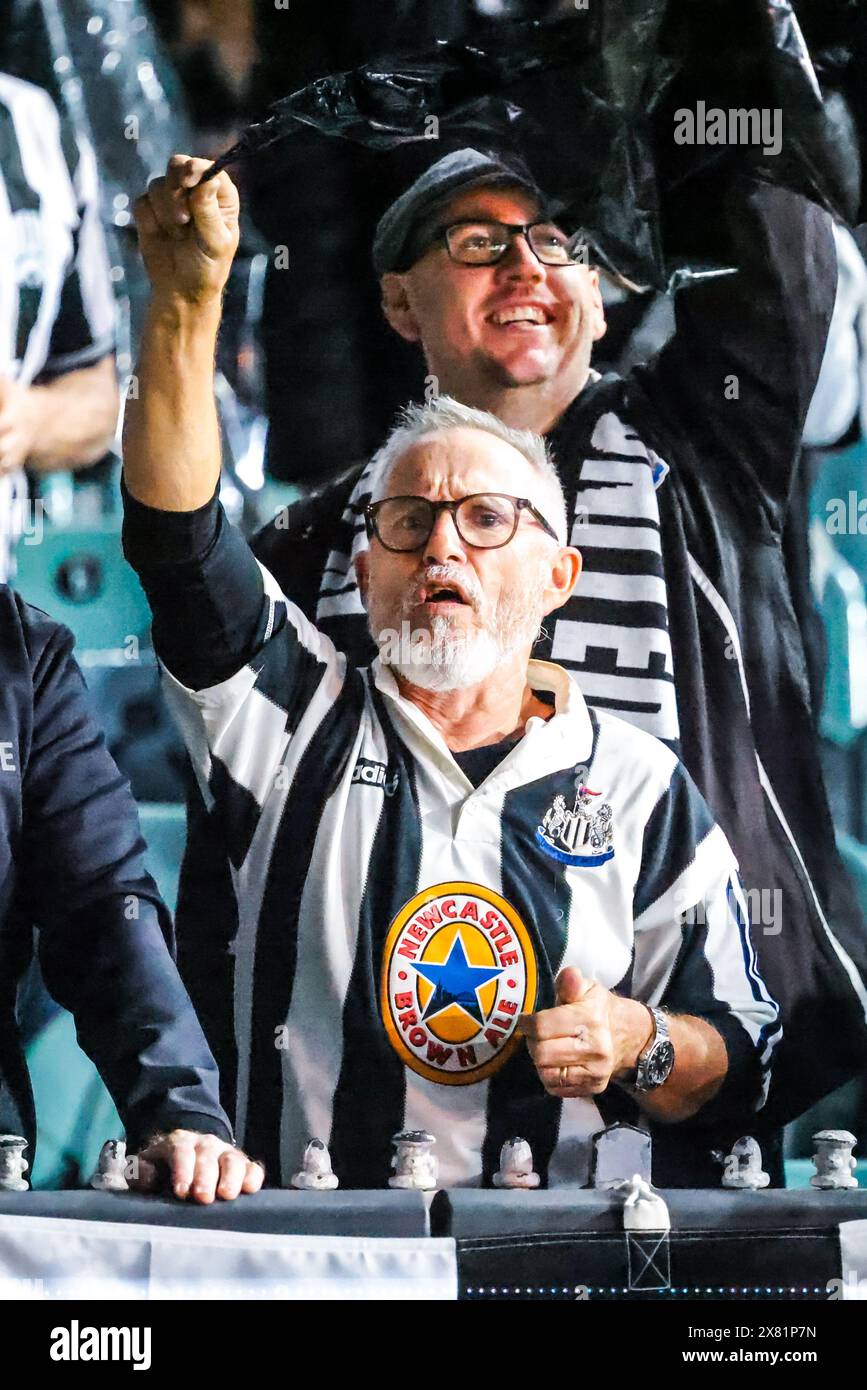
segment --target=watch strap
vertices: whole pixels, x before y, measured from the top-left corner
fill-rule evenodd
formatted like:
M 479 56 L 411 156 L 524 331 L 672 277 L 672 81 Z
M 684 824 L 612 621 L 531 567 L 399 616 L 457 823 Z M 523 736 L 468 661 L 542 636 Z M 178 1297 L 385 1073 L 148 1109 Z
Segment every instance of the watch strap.
M 645 1004 L 654 1019 L 654 1033 L 638 1057 L 634 1082 L 634 1087 L 639 1090 L 653 1090 L 658 1083 L 650 1084 L 647 1077 L 647 1064 L 661 1043 L 670 1041 L 670 1031 L 667 1018 L 662 1011 L 652 1006 Z

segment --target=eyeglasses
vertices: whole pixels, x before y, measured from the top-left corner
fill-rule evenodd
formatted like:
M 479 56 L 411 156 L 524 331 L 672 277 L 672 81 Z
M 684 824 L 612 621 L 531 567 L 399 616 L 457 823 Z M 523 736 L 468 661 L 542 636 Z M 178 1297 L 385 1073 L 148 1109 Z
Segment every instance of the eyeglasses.
M 479 493 L 456 500 L 435 502 L 419 496 L 398 496 L 368 504 L 365 510 L 365 523 L 369 540 L 375 534 L 384 548 L 393 552 L 412 552 L 421 549 L 429 539 L 439 514 L 443 511 L 450 511 L 459 536 L 467 544 L 475 548 L 499 548 L 509 543 L 517 531 L 522 511 L 528 511 L 548 535 L 558 540 L 556 532 L 528 499 L 502 494 Z
M 538 260 L 546 265 L 565 266 L 587 263 L 587 247 L 579 238 L 580 234 L 568 235 L 554 223 L 543 221 L 526 224 L 507 224 L 496 221 L 474 221 L 459 222 L 437 229 L 435 239 L 444 238 L 450 259 L 464 265 L 491 265 L 501 260 L 511 246 L 515 237 L 523 236 Z

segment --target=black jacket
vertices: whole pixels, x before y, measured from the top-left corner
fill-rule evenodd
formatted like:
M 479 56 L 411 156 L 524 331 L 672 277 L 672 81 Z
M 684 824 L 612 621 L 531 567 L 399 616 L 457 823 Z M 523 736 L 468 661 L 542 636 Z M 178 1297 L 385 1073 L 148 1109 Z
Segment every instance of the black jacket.
M 21 1133 L 34 1146 L 36 1126 L 32 1096 L 16 1020 L 16 987 L 31 957 L 35 925 L 43 977 L 54 998 L 74 1015 L 79 1042 L 98 1069 L 123 1119 L 131 1149 L 155 1132 L 182 1127 L 232 1138 L 229 1123 L 219 1103 L 216 1067 L 174 963 L 171 919 L 143 862 L 144 847 L 130 790 L 113 762 L 90 710 L 82 677 L 72 657 L 72 634 L 4 586 L 0 586 L 0 1132 Z
M 690 207 L 696 238 L 720 263 L 737 266 L 739 273 L 681 291 L 676 298 L 677 333 L 654 361 L 625 378 L 606 376 L 583 389 L 549 436 L 571 508 L 580 498 L 582 464 L 600 418 L 611 411 L 668 464 L 670 472 L 658 489 L 662 552 L 682 757 L 737 853 L 746 888 L 782 896 L 779 921 L 753 927 L 761 971 L 780 1006 L 785 1029 L 761 1130 L 755 1117 L 743 1116 L 741 1131 L 765 1137 L 858 1071 L 867 1063 L 867 936 L 836 849 L 817 753 L 801 638 L 791 600 L 781 539 L 804 419 L 817 376 L 835 296 L 836 264 L 829 219 L 816 207 L 790 193 L 746 180 Z M 359 664 L 373 651 L 362 616 L 316 614 L 321 587 L 340 594 L 342 580 L 322 571 L 349 550 L 361 520 L 358 500 L 347 506 L 358 471 L 292 508 L 256 538 L 253 548 L 287 593 Z M 229 968 L 218 924 L 219 875 L 202 812 L 193 814 L 178 915 L 180 960 L 193 997 L 206 1000 L 213 972 Z M 739 1133 L 704 1133 L 699 1122 L 658 1132 L 656 1154 L 670 1153 L 671 1167 L 655 1166 L 656 1181 L 676 1184 L 720 1181 L 710 1155 Z M 575 616 L 582 599 L 580 582 L 575 597 L 551 619 L 535 654 L 548 658 L 558 622 Z M 208 883 L 217 917 L 185 910 Z

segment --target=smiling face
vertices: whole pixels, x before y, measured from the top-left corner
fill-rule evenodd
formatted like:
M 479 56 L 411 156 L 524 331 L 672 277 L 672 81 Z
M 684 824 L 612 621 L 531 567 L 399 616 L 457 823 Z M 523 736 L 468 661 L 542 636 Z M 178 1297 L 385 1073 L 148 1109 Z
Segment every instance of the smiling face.
M 427 250 L 406 274 L 386 274 L 382 279 L 384 309 L 391 325 L 407 340 L 421 342 L 429 370 L 440 379 L 441 388 L 467 400 L 476 381 L 496 388 L 534 386 L 561 377 L 579 391 L 587 378 L 592 343 L 606 331 L 597 272 L 583 265 L 552 267 L 540 263 L 523 237 L 515 237 L 502 260 L 491 266 L 455 264 L 441 239 Z M 479 187 L 455 195 L 438 221 L 441 226 L 475 218 L 525 225 L 538 218 L 538 207 L 531 195 L 519 189 Z
M 368 609 L 371 630 L 385 661 L 411 683 L 433 691 L 465 688 L 483 680 L 501 663 L 519 653 L 526 662 L 543 616 L 566 601 L 580 573 L 580 555 L 574 549 L 562 547 L 524 510 L 511 543 L 496 549 L 473 548 L 461 539 L 450 512 L 440 512 L 427 542 L 416 552 L 396 553 L 385 549 L 374 536 L 368 552 L 357 558 L 359 581 Z M 545 489 L 532 465 L 509 444 L 479 429 L 455 428 L 422 437 L 397 459 L 382 495 L 388 497 L 414 495 L 436 500 L 455 500 L 474 493 L 495 492 L 530 499 L 545 516 Z

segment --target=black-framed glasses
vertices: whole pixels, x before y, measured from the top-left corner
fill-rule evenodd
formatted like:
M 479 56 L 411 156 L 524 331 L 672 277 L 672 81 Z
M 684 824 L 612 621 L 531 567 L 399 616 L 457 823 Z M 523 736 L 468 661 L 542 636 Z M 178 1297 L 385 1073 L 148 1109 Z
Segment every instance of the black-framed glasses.
M 461 221 L 439 228 L 436 235 L 444 240 L 451 260 L 467 265 L 489 265 L 497 263 L 508 251 L 515 237 L 523 236 L 536 257 L 543 264 L 555 266 L 569 266 L 588 263 L 586 244 L 580 240 L 580 234 L 569 235 L 552 221 L 539 221 L 529 224 L 506 224 L 498 221 L 473 219 Z
M 459 535 L 464 542 L 474 548 L 499 548 L 509 543 L 517 531 L 522 511 L 529 512 L 546 533 L 558 541 L 557 533 L 528 499 L 497 493 L 470 494 L 460 499 L 436 502 L 423 497 L 410 495 L 387 498 L 367 505 L 364 513 L 368 539 L 375 535 L 384 548 L 394 552 L 411 552 L 421 549 L 427 542 L 441 511 L 450 512 Z

